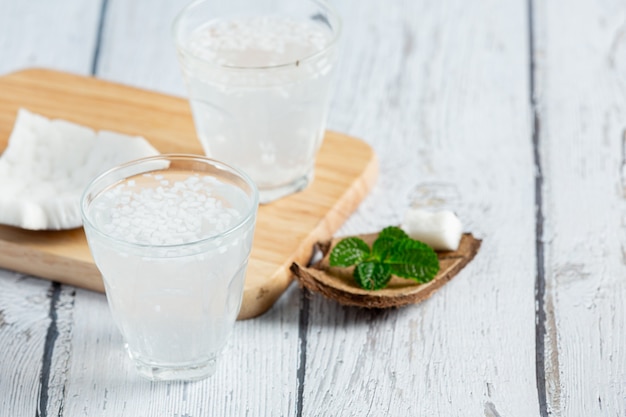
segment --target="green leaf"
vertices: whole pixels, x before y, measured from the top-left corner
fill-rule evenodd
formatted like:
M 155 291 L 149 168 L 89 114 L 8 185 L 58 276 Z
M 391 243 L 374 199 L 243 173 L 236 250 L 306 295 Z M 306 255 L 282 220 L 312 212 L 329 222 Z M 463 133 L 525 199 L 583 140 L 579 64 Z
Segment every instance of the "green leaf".
M 348 267 L 356 264 L 353 276 L 358 285 L 367 290 L 376 290 L 386 287 L 393 275 L 404 278 L 412 279 L 420 283 L 425 283 L 433 279 L 439 270 L 439 261 L 433 249 L 424 243 L 410 238 L 401 228 L 391 226 L 382 230 L 371 249 L 362 239 L 355 237 L 345 238 L 336 245 L 330 255 L 330 265 L 336 267 Z
M 380 237 L 373 243 L 372 250 L 372 255 L 374 260 L 379 261 L 383 261 L 388 253 L 396 242 L 396 240 L 390 237 Z
M 390 226 L 385 228 L 380 232 L 378 239 L 383 238 L 390 238 L 394 240 L 399 240 L 408 239 L 409 237 L 401 228 L 394 226 Z
M 429 246 L 422 242 L 411 239 L 404 239 L 396 242 L 391 249 L 384 261 L 392 274 L 400 277 L 412 279 L 420 283 L 426 283 L 433 279 L 439 270 L 439 262 L 435 251 Z
M 367 290 L 378 290 L 384 288 L 388 283 L 391 278 L 391 274 L 387 265 L 376 262 L 369 261 L 358 264 L 354 270 L 353 276 L 356 282 L 363 288 Z
M 348 267 L 359 263 L 366 259 L 370 254 L 370 247 L 362 239 L 355 237 L 350 237 L 342 240 L 334 247 L 330 255 L 330 265 L 336 267 Z
M 376 240 L 373 244 L 372 249 L 372 254 L 375 260 L 381 261 L 384 260 L 388 252 L 392 248 L 396 241 L 408 238 L 408 235 L 401 229 L 397 227 L 391 226 L 382 230 Z

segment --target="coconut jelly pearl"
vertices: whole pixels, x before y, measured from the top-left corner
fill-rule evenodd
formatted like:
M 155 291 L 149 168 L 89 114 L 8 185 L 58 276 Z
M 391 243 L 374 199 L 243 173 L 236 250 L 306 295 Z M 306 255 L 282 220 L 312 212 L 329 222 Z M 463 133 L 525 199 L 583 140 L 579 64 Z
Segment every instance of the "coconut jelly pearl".
M 454 213 L 450 211 L 446 211 L 432 212 L 421 209 L 409 209 L 406 213 L 401 228 L 412 238 L 424 242 L 436 250 L 457 250 L 462 234 L 462 223 Z

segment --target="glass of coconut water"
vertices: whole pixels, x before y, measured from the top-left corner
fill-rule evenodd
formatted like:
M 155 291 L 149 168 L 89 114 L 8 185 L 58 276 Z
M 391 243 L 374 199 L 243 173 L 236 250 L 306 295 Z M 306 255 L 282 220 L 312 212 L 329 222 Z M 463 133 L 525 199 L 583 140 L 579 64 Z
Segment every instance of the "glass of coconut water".
M 114 319 L 123 336 L 128 353 L 142 375 L 154 380 L 192 380 L 204 378 L 214 373 L 216 358 L 226 342 L 235 322 L 241 303 L 247 264 L 251 249 L 258 203 L 258 194 L 255 184 L 246 174 L 225 164 L 201 156 L 181 155 L 163 155 L 134 161 L 112 169 L 93 180 L 84 193 L 81 204 L 84 227 L 92 255 L 103 277 L 108 301 Z
M 336 61 L 340 22 L 337 13 L 323 1 L 311 0 L 197 0 L 185 8 L 175 20 L 173 28 L 179 59 L 186 82 L 196 131 L 207 155 L 238 167 L 248 173 L 258 186 L 261 203 L 267 203 L 305 188 L 312 181 L 316 156 L 323 139 L 328 110 L 332 70 Z

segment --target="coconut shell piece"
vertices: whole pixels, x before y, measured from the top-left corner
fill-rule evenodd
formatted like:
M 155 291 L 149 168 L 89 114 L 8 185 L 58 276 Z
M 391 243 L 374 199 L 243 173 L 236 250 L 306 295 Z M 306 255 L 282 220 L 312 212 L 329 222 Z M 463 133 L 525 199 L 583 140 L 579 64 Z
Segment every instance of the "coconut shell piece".
M 438 289 L 457 275 L 460 270 L 472 260 L 478 251 L 482 241 L 467 233 L 462 236 L 458 250 L 454 251 L 437 251 L 440 264 L 440 272 L 429 282 L 422 285 L 412 280 L 393 276 L 387 287 L 380 290 L 372 291 L 361 288 L 354 280 L 352 275 L 354 267 L 347 268 L 331 267 L 329 263 L 329 255 L 332 249 L 342 238 L 318 243 L 318 247 L 322 252 L 324 258 L 310 267 L 305 267 L 294 262 L 290 269 L 302 286 L 313 292 L 319 293 L 344 305 L 356 306 L 368 308 L 383 308 L 396 307 L 420 302 L 428 298 Z M 371 246 L 378 234 L 358 235 Z

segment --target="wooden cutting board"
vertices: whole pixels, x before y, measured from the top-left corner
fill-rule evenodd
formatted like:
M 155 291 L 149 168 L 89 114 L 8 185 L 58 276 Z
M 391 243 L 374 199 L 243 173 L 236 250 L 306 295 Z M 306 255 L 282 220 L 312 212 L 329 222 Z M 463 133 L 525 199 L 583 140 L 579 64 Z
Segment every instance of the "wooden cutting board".
M 371 148 L 360 140 L 333 132 L 327 132 L 316 163 L 315 180 L 306 190 L 260 208 L 239 319 L 256 317 L 268 310 L 293 280 L 289 268 L 293 261 L 306 265 L 315 242 L 329 239 L 357 207 L 373 186 L 378 172 L 377 160 Z M 187 100 L 96 79 L 43 69 L 30 69 L 0 77 L 0 153 L 5 149 L 18 109 L 22 107 L 50 118 L 60 118 L 98 129 L 105 129 L 144 137 L 162 153 L 204 153 L 196 137 Z M 0 225 L 0 266 L 9 269 L 97 291 L 104 291 L 101 275 L 94 264 L 82 229 L 63 231 L 28 231 Z

